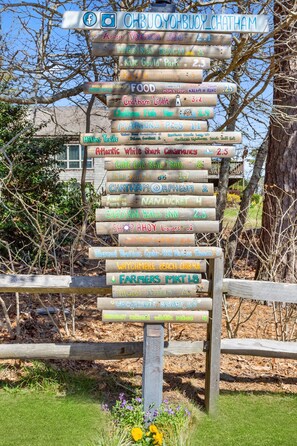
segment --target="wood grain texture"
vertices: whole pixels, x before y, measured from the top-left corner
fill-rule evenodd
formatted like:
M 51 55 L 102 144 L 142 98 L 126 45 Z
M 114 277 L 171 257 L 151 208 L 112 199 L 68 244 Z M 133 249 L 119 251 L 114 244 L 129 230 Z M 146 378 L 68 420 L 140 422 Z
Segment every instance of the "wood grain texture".
M 162 94 L 158 95 L 153 93 L 149 95 L 136 94 L 116 95 L 107 95 L 107 103 L 108 107 L 138 108 L 143 107 L 152 107 L 156 108 L 161 107 L 190 107 L 213 106 L 217 105 L 218 97 L 216 94 L 184 94 L 186 93 L 178 94 Z
M 111 288 L 106 283 L 105 275 L 93 277 L 86 276 L 40 275 L 20 275 L 0 274 L 0 292 L 9 292 L 13 293 L 18 292 L 27 293 L 36 293 L 40 294 L 47 293 L 64 293 L 68 294 L 72 293 L 87 294 L 93 293 L 95 294 L 104 295 L 110 291 L 106 288 Z
M 204 183 L 208 181 L 208 170 L 140 170 L 130 170 L 120 171 L 107 171 L 106 182 L 125 182 L 129 181 L 134 182 L 147 182 L 145 181 L 154 182 L 183 182 Z
M 131 310 L 102 310 L 102 322 L 138 322 L 162 324 L 167 322 L 174 323 L 208 323 L 209 319 L 209 311 L 168 311 L 158 310 L 154 311 L 146 310 L 139 310 L 135 311 Z
M 221 353 L 228 354 L 239 355 L 258 356 L 263 357 L 278 358 L 297 359 L 297 342 L 287 342 L 263 339 L 248 339 L 222 339 L 221 344 Z
M 156 69 L 121 69 L 120 72 L 119 81 L 138 81 L 136 82 L 150 81 L 157 82 L 165 80 L 172 82 L 202 82 L 203 78 L 203 71 L 196 69 L 164 69 L 160 70 Z
M 125 57 L 121 56 L 119 58 L 119 68 L 140 69 L 193 69 L 197 69 L 208 70 L 210 67 L 210 58 L 200 57 L 164 57 L 160 56 L 154 57 L 141 57 L 129 56 Z
M 183 83 L 157 82 L 151 81 L 149 82 L 88 82 L 83 85 L 84 93 L 97 95 L 100 94 L 115 95 L 122 94 L 124 95 L 129 94 L 166 95 L 170 94 L 174 95 L 189 94 L 195 94 L 199 95 L 204 94 L 232 94 L 237 92 L 237 86 L 235 83 L 223 82 L 205 82 L 197 84 L 198 83 Z
M 214 221 L 216 218 L 216 208 L 148 208 L 144 209 L 140 208 L 105 208 L 96 210 L 96 222 L 119 221 L 160 221 L 172 220 L 183 221 L 191 220 L 198 221 Z
M 89 250 L 89 258 L 92 259 L 150 259 L 200 259 L 206 258 L 208 259 L 222 256 L 222 249 L 213 247 L 91 247 Z
M 96 43 L 94 42 L 92 46 L 92 54 L 99 57 L 106 56 L 172 56 L 174 57 L 179 56 L 204 57 L 222 60 L 229 59 L 231 56 L 231 46 L 218 46 L 196 45 L 173 45 L 143 44 L 110 43 Z
M 164 344 L 164 324 L 159 324 L 155 325 L 149 324 L 145 324 L 144 329 L 143 352 L 142 390 L 142 397 L 144 405 L 144 409 L 145 413 L 152 412 L 161 405 L 162 401 L 163 383 L 163 366 Z
M 167 206 L 172 207 L 182 207 L 186 208 L 203 207 L 207 207 L 211 208 L 216 206 L 216 196 L 199 196 L 167 195 L 157 196 L 147 195 L 123 194 L 121 195 L 109 195 L 101 197 L 101 204 L 110 208 L 119 208 L 124 207 L 135 208 L 140 207 L 142 208 L 163 207 Z
M 213 45 L 217 44 L 222 45 L 231 45 L 232 41 L 232 34 L 201 33 L 197 33 L 182 31 L 146 31 L 124 30 L 91 30 L 90 35 L 91 41 L 97 43 L 111 42 L 136 43 L 155 43 L 164 44 L 162 43 L 180 45 L 192 43 L 198 45 Z
M 80 142 L 82 145 L 97 146 L 101 144 L 105 146 L 113 146 L 113 147 L 125 145 L 156 145 L 160 146 L 169 144 L 170 145 L 191 144 L 195 145 L 200 144 L 225 144 L 227 145 L 241 143 L 242 136 L 240 132 L 173 132 L 139 133 L 112 133 L 108 134 L 100 133 L 89 133 L 80 135 Z M 187 154 L 187 150 L 185 150 L 184 154 Z M 173 153 L 167 152 L 171 155 Z M 192 150 L 189 147 L 188 150 Z
M 207 329 L 207 334 L 208 348 L 206 356 L 205 390 L 205 404 L 207 412 L 211 415 L 215 414 L 217 410 L 217 403 L 219 395 L 220 367 L 220 352 L 222 323 L 222 305 L 223 285 L 224 263 L 223 256 L 210 261 L 209 276 L 211 282 L 210 295 L 213 301 L 213 305 L 210 314 L 210 320 Z
M 106 184 L 106 189 L 107 193 L 116 195 L 124 193 L 131 194 L 144 195 L 149 194 L 154 195 L 167 195 L 172 193 L 176 194 L 187 195 L 213 195 L 214 191 L 214 185 L 210 183 L 200 183 L 196 182 L 194 183 L 188 182 L 186 183 L 160 182 L 108 182 Z
M 112 120 L 139 119 L 152 120 L 160 120 L 164 119 L 173 120 L 204 120 L 212 118 L 214 115 L 214 109 L 211 107 L 199 107 L 194 107 L 155 107 L 131 107 L 109 108 L 109 118 Z
M 193 273 L 180 273 L 168 272 L 164 273 L 160 272 L 155 272 L 151 273 L 147 272 L 138 272 L 128 273 L 123 272 L 119 273 L 106 273 L 106 282 L 110 285 L 114 285 L 121 284 L 122 286 L 127 285 L 146 285 L 178 284 L 199 284 L 202 286 L 203 292 L 208 292 L 209 288 L 209 282 L 206 280 L 201 280 L 201 274 Z
M 224 279 L 228 287 L 228 295 L 242 298 L 255 300 L 275 302 L 291 303 L 296 304 L 297 302 L 297 284 L 279 283 L 264 281 L 243 280 L 235 279 Z
M 139 162 L 156 158 L 157 156 L 162 159 L 173 158 L 181 161 L 186 157 L 207 157 L 209 158 L 214 157 L 229 158 L 235 155 L 235 146 L 223 146 L 217 145 L 213 146 L 207 145 L 196 146 L 172 145 L 163 145 L 159 144 L 150 146 L 140 145 L 105 146 L 88 147 L 88 157 L 112 157 L 116 159 L 124 157 L 130 159 L 138 157 Z
M 106 260 L 106 272 L 122 272 L 133 271 L 144 272 L 151 271 L 162 272 L 166 271 L 175 272 L 206 272 L 206 260 L 173 260 L 169 261 L 163 260 Z
M 155 234 L 172 233 L 181 234 L 204 233 L 206 232 L 211 233 L 215 233 L 219 232 L 219 222 L 217 221 L 166 221 L 154 222 L 150 221 L 132 222 L 134 221 L 122 222 L 106 222 L 96 223 L 96 230 L 97 234 Z
M 112 309 L 117 310 L 121 309 L 122 310 L 211 310 L 212 306 L 212 299 L 204 297 L 205 298 L 196 298 L 198 297 L 191 298 L 183 297 L 182 299 L 178 298 L 151 298 L 144 298 L 146 299 L 136 298 L 97 298 L 97 306 L 98 310 L 108 310 Z
M 111 131 L 116 133 L 119 132 L 126 132 L 139 133 L 146 132 L 146 133 L 153 132 L 151 133 L 160 132 L 196 132 L 198 131 L 207 132 L 208 128 L 208 124 L 204 121 L 176 120 L 168 120 L 117 120 L 111 122 Z
M 200 293 L 204 291 L 204 284 L 184 284 L 162 285 L 158 285 L 155 284 L 151 285 L 133 285 L 129 286 L 115 285 L 112 286 L 112 297 L 117 298 L 166 298 L 177 297 L 181 298 L 186 297 L 197 297 Z
M 143 354 L 143 342 L 103 342 L 101 343 L 54 343 L 22 344 L 0 344 L 0 359 L 46 359 L 59 359 L 82 360 L 92 361 L 95 360 L 118 360 L 128 358 L 140 358 Z M 202 353 L 205 349 L 205 345 L 203 341 L 164 341 L 164 356 L 178 356 L 188 354 Z
M 133 246 L 131 247 L 140 246 L 155 246 L 153 247 L 162 246 L 195 246 L 195 234 L 160 234 L 162 235 L 138 234 L 131 235 L 123 234 L 119 234 L 119 246 Z

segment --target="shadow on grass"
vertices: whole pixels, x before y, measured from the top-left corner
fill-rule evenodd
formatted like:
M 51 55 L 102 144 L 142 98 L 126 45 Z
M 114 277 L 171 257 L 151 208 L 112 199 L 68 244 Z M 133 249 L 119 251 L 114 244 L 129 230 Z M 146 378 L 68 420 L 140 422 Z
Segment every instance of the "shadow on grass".
M 33 361 L 29 363 L 20 362 L 0 364 L 0 390 L 11 392 L 45 392 L 98 403 L 103 403 L 112 406 L 118 398 L 119 393 L 125 392 L 128 397 L 141 396 L 141 386 L 131 382 L 131 372 L 119 371 L 109 372 L 106 365 L 89 361 L 70 361 Z M 205 373 L 192 371 L 179 373 L 169 372 L 164 372 L 164 391 L 177 390 L 193 403 L 203 410 L 204 406 L 203 397 L 205 393 L 204 385 Z M 234 376 L 230 374 L 222 373 L 220 382 L 239 383 L 261 383 L 266 384 L 279 382 L 292 385 L 297 384 L 297 378 L 272 376 L 242 377 Z M 220 394 L 224 395 L 241 394 L 277 394 L 277 392 L 250 390 L 234 390 L 220 390 Z M 141 382 L 140 374 L 137 381 Z

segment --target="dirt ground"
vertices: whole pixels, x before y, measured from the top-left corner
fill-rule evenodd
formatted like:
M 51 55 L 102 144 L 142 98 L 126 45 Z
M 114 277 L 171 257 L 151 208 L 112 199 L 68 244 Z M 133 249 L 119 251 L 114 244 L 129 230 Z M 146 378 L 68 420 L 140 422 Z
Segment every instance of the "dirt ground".
M 76 336 L 66 336 L 63 326 L 63 317 L 54 315 L 52 322 L 47 316 L 37 316 L 33 309 L 41 306 L 40 302 L 33 296 L 21 298 L 21 337 L 19 341 L 9 339 L 9 333 L 2 327 L 0 334 L 0 342 L 23 342 L 27 343 L 80 341 L 81 342 L 99 342 L 142 341 L 143 329 L 141 324 L 101 323 L 100 314 L 96 307 L 96 296 L 76 297 Z M 221 379 L 220 386 L 221 392 L 247 391 L 253 393 L 257 392 L 297 393 L 297 360 L 277 359 L 231 355 L 221 355 Z M 99 378 L 99 388 L 105 392 L 112 392 L 112 388 L 123 389 L 129 389 L 133 386 L 141 386 L 142 359 L 127 359 L 111 361 L 53 361 L 57 366 L 72 370 L 83 371 L 89 375 Z M 199 404 L 203 400 L 204 390 L 205 354 L 171 357 L 164 357 L 164 392 L 169 396 L 173 397 L 175 390 Z M 260 304 L 255 309 L 250 319 L 251 310 L 255 308 L 255 302 L 244 301 L 240 310 L 240 320 L 244 322 L 239 327 L 237 338 L 258 338 L 275 339 L 275 327 L 272 307 Z M 195 324 L 172 324 L 169 331 L 166 325 L 165 335 L 167 340 L 204 340 L 206 336 L 206 326 Z M 228 297 L 227 301 L 229 317 L 235 314 L 238 309 L 238 299 Z M 224 313 L 223 326 L 223 338 L 227 338 L 226 317 Z M 52 301 L 46 301 L 47 305 L 58 305 L 59 301 L 53 297 Z M 65 297 L 65 305 L 69 308 L 71 301 L 71 297 Z M 0 370 L 0 379 L 4 379 L 5 369 Z M 57 321 L 63 340 L 53 322 Z M 6 373 L 6 379 L 14 379 L 13 373 L 9 378 Z M 13 363 L 16 361 L 1 361 L 1 363 Z

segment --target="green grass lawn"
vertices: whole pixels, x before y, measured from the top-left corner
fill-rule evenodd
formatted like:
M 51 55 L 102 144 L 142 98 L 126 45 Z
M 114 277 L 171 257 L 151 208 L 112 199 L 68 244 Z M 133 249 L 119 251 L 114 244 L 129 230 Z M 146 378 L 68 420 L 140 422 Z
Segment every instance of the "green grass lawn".
M 240 446 L 292 446 L 297 445 L 297 395 L 273 394 L 256 394 L 238 393 L 234 392 L 220 397 L 218 417 L 212 418 L 204 416 L 198 421 L 196 429 L 193 434 L 190 445 L 197 446 Z
M 100 377 L 90 378 L 83 375 L 56 370 L 41 363 L 34 363 L 29 367 L 22 369 L 18 379 L 11 381 L 0 378 L 0 446 L 126 446 L 132 443 L 122 438 L 122 432 L 115 434 L 111 428 L 112 424 L 111 417 L 101 410 L 101 403 L 104 395 L 99 392 Z M 297 446 L 297 394 L 293 395 L 265 393 L 239 393 L 235 391 L 220 394 L 218 416 L 211 418 L 196 409 L 189 400 L 189 408 L 194 413 L 192 428 L 181 433 L 181 437 L 172 443 L 166 442 L 167 446 Z M 107 389 L 109 395 L 122 392 L 122 388 L 114 389 L 114 381 Z M 2 367 L 2 371 L 6 376 L 6 370 Z
M 92 401 L 86 401 L 69 397 L 57 397 L 47 393 L 43 394 L 31 393 L 20 394 L 14 393 L 0 392 L 0 446 L 7 446 L 84 446 L 90 444 L 90 441 L 96 437 L 98 431 L 102 430 L 102 423 L 104 423 L 103 415 L 100 409 L 100 405 Z
M 259 204 L 249 208 L 247 219 L 245 226 L 245 229 L 259 228 L 261 227 L 262 217 L 262 203 Z M 224 211 L 223 225 L 224 227 L 228 226 L 231 230 L 233 226 L 238 215 L 239 208 L 238 207 L 234 207 L 232 208 L 226 208 L 225 213 Z

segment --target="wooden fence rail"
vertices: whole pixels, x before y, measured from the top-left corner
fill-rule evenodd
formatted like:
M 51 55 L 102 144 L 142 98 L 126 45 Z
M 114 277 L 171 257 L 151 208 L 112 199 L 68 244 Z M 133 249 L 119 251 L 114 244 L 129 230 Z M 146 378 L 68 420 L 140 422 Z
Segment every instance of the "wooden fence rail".
M 136 358 L 141 357 L 143 352 L 143 342 L 121 342 L 107 343 L 102 343 L 36 344 L 0 344 L 0 359 L 70 359 L 83 360 Z M 111 286 L 106 285 L 105 276 L 92 276 L 16 275 L 0 275 L 0 293 L 39 293 L 95 294 L 97 296 L 104 296 L 111 293 Z M 227 295 L 245 299 L 250 299 L 254 300 L 297 304 L 297 284 L 276 283 L 272 282 L 231 279 L 223 279 L 223 290 Z M 228 354 L 297 359 L 297 342 L 286 342 L 263 339 L 223 339 L 221 343 L 221 353 Z M 164 344 L 164 355 L 196 354 L 208 351 L 207 341 L 171 341 Z M 203 287 L 206 291 L 209 286 L 209 281 L 203 280 Z

